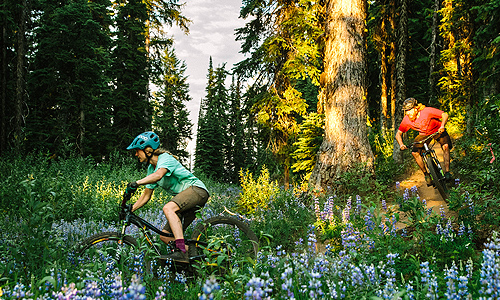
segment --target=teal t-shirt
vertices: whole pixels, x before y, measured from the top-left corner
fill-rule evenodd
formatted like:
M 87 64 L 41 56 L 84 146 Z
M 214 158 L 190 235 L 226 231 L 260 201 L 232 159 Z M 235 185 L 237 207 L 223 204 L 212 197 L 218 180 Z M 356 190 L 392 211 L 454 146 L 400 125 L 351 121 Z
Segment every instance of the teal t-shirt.
M 149 165 L 147 174 L 149 175 L 155 172 L 160 168 L 167 168 L 167 173 L 163 177 L 163 178 L 156 183 L 146 185 L 146 187 L 150 189 L 154 189 L 159 186 L 163 188 L 169 193 L 175 196 L 176 195 L 191 186 L 196 186 L 207 190 L 203 182 L 197 178 L 183 166 L 173 157 L 169 153 L 164 153 L 158 156 L 158 161 L 156 167 L 153 167 L 153 165 Z

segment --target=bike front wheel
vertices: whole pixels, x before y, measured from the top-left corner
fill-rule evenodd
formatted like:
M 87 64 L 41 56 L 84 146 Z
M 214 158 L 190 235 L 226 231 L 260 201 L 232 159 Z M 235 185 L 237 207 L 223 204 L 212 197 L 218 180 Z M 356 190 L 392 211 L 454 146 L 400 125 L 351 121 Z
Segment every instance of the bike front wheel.
M 443 200 L 447 201 L 448 195 L 448 189 L 446 184 L 446 180 L 439 165 L 439 163 L 436 158 L 431 156 L 427 160 L 427 166 L 432 178 L 435 188 L 437 188 Z
M 192 258 L 204 259 L 206 263 L 221 266 L 235 265 L 246 262 L 254 263 L 259 247 L 258 238 L 256 235 L 245 222 L 236 218 L 227 216 L 216 216 L 208 219 L 198 224 L 193 231 L 189 248 L 189 253 Z
M 150 273 L 151 269 L 149 260 L 146 259 L 144 252 L 137 251 L 138 245 L 136 239 L 130 236 L 123 236 L 118 232 L 103 232 L 91 236 L 85 239 L 76 246 L 75 257 L 77 263 L 89 267 L 99 268 L 98 264 L 106 262 L 107 266 L 117 267 L 123 270 L 131 271 L 137 273 Z

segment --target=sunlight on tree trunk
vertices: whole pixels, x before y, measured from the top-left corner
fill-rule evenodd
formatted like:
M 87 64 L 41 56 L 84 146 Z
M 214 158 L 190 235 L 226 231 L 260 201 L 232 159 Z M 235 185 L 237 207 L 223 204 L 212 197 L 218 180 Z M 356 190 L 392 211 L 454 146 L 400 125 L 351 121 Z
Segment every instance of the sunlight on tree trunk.
M 401 105 L 406 97 L 406 68 L 408 37 L 408 0 L 402 0 L 400 3 L 399 13 L 400 15 L 397 32 L 397 43 L 396 70 L 396 96 L 394 117 L 395 121 L 394 131 L 397 132 L 399 123 L 403 120 L 403 113 L 401 109 Z M 396 163 L 402 163 L 402 154 L 398 143 L 394 138 L 393 145 L 393 158 Z
M 374 158 L 368 141 L 367 124 L 366 75 L 366 50 L 365 41 L 366 27 L 365 23 L 366 13 L 366 1 L 360 0 L 344 0 L 340 1 L 327 1 L 327 11 L 325 55 L 324 61 L 325 69 L 320 97 L 320 102 L 324 103 L 325 119 L 325 137 L 318 153 L 318 159 L 310 179 L 310 185 L 318 189 L 325 189 L 332 186 L 336 178 L 341 174 L 361 163 L 366 164 L 367 171 L 372 172 Z

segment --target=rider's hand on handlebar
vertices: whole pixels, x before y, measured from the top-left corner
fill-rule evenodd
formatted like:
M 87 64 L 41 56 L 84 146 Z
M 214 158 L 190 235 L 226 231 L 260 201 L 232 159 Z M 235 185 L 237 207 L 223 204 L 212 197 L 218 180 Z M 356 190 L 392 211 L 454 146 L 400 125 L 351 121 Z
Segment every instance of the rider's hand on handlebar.
M 128 194 L 132 195 L 136 191 L 139 186 L 135 180 L 134 182 L 130 182 L 127 186 L 125 193 Z

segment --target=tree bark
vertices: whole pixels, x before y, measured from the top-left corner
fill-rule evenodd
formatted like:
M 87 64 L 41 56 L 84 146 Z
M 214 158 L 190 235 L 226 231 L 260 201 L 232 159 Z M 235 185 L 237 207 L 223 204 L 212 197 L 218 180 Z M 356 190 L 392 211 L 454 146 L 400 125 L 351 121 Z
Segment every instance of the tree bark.
M 389 36 L 390 44 L 390 53 L 389 57 L 390 75 L 390 90 L 389 94 L 391 102 L 391 129 L 394 130 L 396 126 L 396 64 L 396 24 L 395 20 L 396 14 L 396 0 L 390 0 L 389 3 L 390 11 L 389 16 L 390 32 Z
M 395 118 L 396 124 L 400 123 L 403 117 L 403 114 L 401 110 L 401 106 L 406 96 L 406 59 L 408 39 L 408 0 L 400 0 L 400 16 L 397 33 L 398 39 L 398 46 L 396 66 L 397 89 L 396 92 Z M 400 163 L 402 162 L 402 157 L 399 145 L 396 140 L 394 140 L 393 147 L 393 158 L 395 162 Z M 395 131 L 399 130 L 395 126 Z
M 366 46 L 365 42 L 367 3 L 363 0 L 327 0 L 326 37 L 324 64 L 325 68 L 324 81 L 319 97 L 324 104 L 325 114 L 325 136 L 318 153 L 318 158 L 309 181 L 310 185 L 317 189 L 326 189 L 334 186 L 334 182 L 339 175 L 360 164 L 365 164 L 367 172 L 373 172 L 374 157 L 369 144 L 367 131 L 366 68 Z
M 16 86 L 14 110 L 14 133 L 15 147 L 18 148 L 22 147 L 22 143 L 24 139 L 22 135 L 23 133 L 23 108 L 25 92 L 25 78 L 24 74 L 25 60 L 25 29 L 27 4 L 25 0 L 23 0 L 19 8 L 19 13 L 17 21 L 16 46 Z
M 386 45 L 388 34 L 387 36 L 386 22 L 384 16 L 382 19 L 380 34 L 382 38 L 382 43 L 380 59 L 381 59 L 380 82 L 381 86 L 381 90 L 380 109 L 381 107 L 380 116 L 380 126 L 383 136 L 386 136 L 388 129 L 388 120 L 389 116 L 388 111 L 388 84 L 387 80 L 388 76 L 388 60 L 386 55 L 387 51 L 387 43 Z M 386 11 L 384 8 L 384 15 Z
M 435 0 L 433 11 L 433 18 L 431 39 L 430 52 L 430 60 L 429 81 L 428 79 L 429 85 L 429 104 L 433 105 L 433 104 L 437 103 L 436 98 L 436 81 L 434 73 L 436 69 L 437 44 L 438 30 L 439 23 L 438 16 L 438 12 L 440 8 L 440 0 Z

